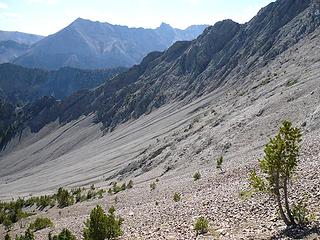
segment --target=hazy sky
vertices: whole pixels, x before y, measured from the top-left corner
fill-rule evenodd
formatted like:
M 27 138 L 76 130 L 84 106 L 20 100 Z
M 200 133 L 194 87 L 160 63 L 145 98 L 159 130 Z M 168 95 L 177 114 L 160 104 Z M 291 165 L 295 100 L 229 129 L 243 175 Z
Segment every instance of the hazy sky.
M 12 30 L 45 35 L 51 34 L 63 28 L 79 17 L 115 24 L 127 25 L 131 27 L 147 27 L 154 28 L 160 25 L 161 22 L 165 22 L 175 27 L 184 28 L 193 24 L 212 24 L 222 19 L 230 18 L 238 22 L 243 23 L 251 19 L 258 11 L 261 7 L 265 6 L 273 0 L 0 0 L 0 30 Z

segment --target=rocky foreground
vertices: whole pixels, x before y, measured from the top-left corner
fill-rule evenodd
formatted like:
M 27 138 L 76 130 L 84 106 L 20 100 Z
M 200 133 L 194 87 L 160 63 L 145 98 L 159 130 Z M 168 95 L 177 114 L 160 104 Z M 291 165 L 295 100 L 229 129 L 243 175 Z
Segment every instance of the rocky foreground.
M 81 239 L 82 235 L 83 224 L 92 209 L 98 204 L 102 205 L 106 210 L 112 205 L 116 207 L 118 215 L 124 218 L 123 230 L 125 234 L 119 239 L 289 239 L 294 238 L 281 233 L 286 229 L 284 223 L 280 220 L 274 207 L 274 202 L 267 195 L 257 195 L 252 198 L 241 196 L 241 192 L 248 189 L 248 183 L 246 179 L 250 170 L 254 168 L 257 162 L 253 160 L 236 167 L 226 165 L 222 173 L 215 169 L 215 159 L 211 159 L 198 168 L 179 176 L 173 174 L 154 180 L 138 183 L 132 188 L 114 195 L 105 194 L 104 198 L 74 205 L 63 209 L 53 208 L 39 214 L 42 216 L 47 216 L 54 221 L 54 228 L 41 230 L 36 233 L 36 239 L 46 239 L 49 231 L 58 232 L 67 227 Z M 320 219 L 320 174 L 319 170 L 320 164 L 320 137 L 319 133 L 306 135 L 301 149 L 300 166 L 290 189 L 291 201 L 295 202 L 300 199 L 306 199 L 310 211 L 316 219 Z M 200 216 L 204 216 L 209 219 L 210 230 L 207 234 L 197 237 L 193 228 L 194 220 Z M 320 239 L 319 228 L 317 231 L 301 232 L 298 239 Z M 23 230 L 37 215 L 16 224 L 12 232 L 16 233 L 25 231 Z M 202 175 L 200 180 L 194 182 L 193 175 L 198 169 Z M 181 201 L 175 202 L 172 197 L 176 192 L 181 194 Z M 151 191 L 150 186 L 151 182 L 156 182 L 156 188 Z M 320 222 L 316 220 L 311 226 L 315 226 Z

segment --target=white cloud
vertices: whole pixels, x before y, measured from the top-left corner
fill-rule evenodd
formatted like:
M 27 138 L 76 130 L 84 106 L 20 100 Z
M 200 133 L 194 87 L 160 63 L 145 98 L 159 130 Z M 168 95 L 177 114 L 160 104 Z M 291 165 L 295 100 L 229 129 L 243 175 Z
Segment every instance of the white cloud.
M 6 3 L 0 2 L 0 10 L 8 9 L 8 5 Z

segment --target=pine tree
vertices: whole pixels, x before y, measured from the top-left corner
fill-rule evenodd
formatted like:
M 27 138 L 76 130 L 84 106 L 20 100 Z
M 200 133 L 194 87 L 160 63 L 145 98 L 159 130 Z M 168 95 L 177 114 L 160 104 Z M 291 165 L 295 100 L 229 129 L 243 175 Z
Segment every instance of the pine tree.
M 264 152 L 265 156 L 259 163 L 261 174 L 259 177 L 255 170 L 250 174 L 250 185 L 255 191 L 266 192 L 271 194 L 275 198 L 281 218 L 287 226 L 295 226 L 297 225 L 289 203 L 288 194 L 288 186 L 289 182 L 296 170 L 299 160 L 298 158 L 299 154 L 299 144 L 301 141 L 301 134 L 300 129 L 292 127 L 292 124 L 288 121 L 284 121 L 278 133 L 274 138 L 270 139 L 269 143 L 265 147 Z
M 114 239 L 122 234 L 121 228 L 122 220 L 121 218 L 117 218 L 115 215 L 115 210 L 112 206 L 109 210 L 108 214 L 107 216 L 101 206 L 98 205 L 97 207 L 93 209 L 90 215 L 90 218 L 86 221 L 84 231 L 84 239 L 87 240 L 95 240 Z

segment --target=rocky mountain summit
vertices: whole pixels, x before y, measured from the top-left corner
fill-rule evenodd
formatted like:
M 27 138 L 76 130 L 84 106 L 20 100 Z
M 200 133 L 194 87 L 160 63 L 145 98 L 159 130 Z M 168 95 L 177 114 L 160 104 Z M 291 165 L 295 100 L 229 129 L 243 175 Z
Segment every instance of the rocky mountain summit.
M 184 30 L 173 28 L 169 25 L 164 23 L 159 27 L 155 29 L 129 28 L 126 26 L 114 25 L 107 23 L 95 22 L 79 18 L 65 28 L 58 32 L 45 38 L 36 44 L 22 56 L 13 61 L 14 63 L 29 67 L 34 67 L 48 69 L 57 69 L 66 66 L 88 69 L 121 67 L 129 67 L 141 61 L 142 58 L 151 51 L 163 51 L 176 41 L 181 40 L 192 40 L 202 33 L 207 26 L 203 25 L 192 26 Z
M 21 110 L 31 113 L 27 119 L 22 119 L 23 129 L 10 140 L 0 156 L 0 199 L 8 199 L 12 197 L 54 193 L 61 186 L 69 188 L 93 185 L 106 189 L 110 188 L 115 181 L 121 184 L 132 179 L 134 183 L 133 188 L 116 194 L 107 194 L 103 198 L 81 203 L 61 210 L 55 207 L 40 213 L 51 218 L 55 224 L 53 228 L 36 232 L 37 239 L 46 239 L 49 231 L 59 232 L 66 226 L 81 240 L 83 224 L 91 209 L 98 204 L 107 209 L 112 205 L 116 207 L 117 214 L 124 218 L 122 239 L 319 239 L 320 232 L 316 229 L 293 236 L 285 235 L 285 227 L 272 205 L 271 199 L 264 195 L 259 195 L 253 199 L 242 194 L 248 187 L 248 176 L 251 170 L 256 169 L 263 152 L 263 146 L 274 136 L 283 120 L 288 120 L 301 129 L 303 138 L 299 166 L 289 190 L 292 203 L 305 198 L 309 209 L 313 214 L 315 225 L 319 224 L 320 215 L 319 200 L 319 155 L 320 47 L 320 0 L 278 0 L 264 8 L 247 24 L 239 24 L 227 19 L 209 27 L 195 40 L 177 42 L 164 52 L 152 52 L 145 57 L 141 63 L 118 75 L 97 88 L 78 92 L 60 101 L 47 97 Z M 209 232 L 199 237 L 195 234 L 193 223 L 200 216 L 205 216 L 209 222 Z M 216 170 L 216 158 L 224 157 L 223 171 Z M 13 233 L 21 233 L 26 229 L 22 224 L 14 224 Z M 194 182 L 193 175 L 197 172 L 201 173 L 201 178 Z M 179 192 L 181 200 L 176 202 L 172 196 Z M 32 221 L 35 217 L 26 218 L 26 224 Z M 0 227 L 0 234 L 5 232 Z

